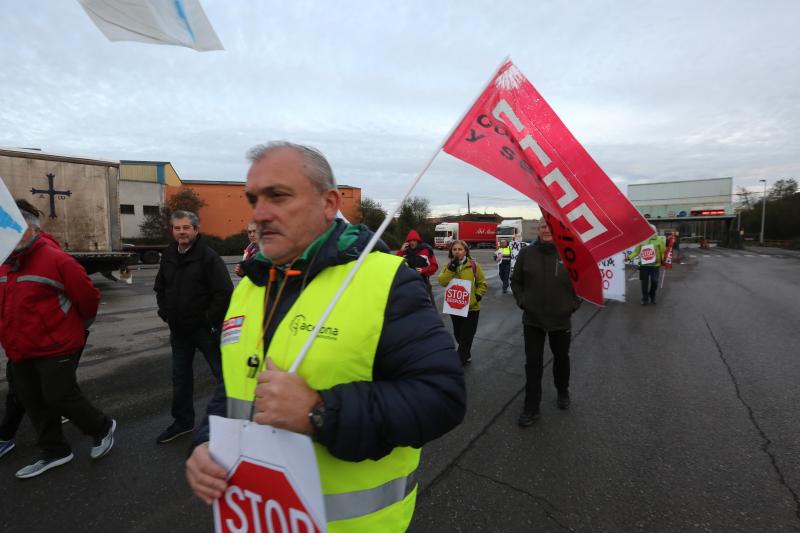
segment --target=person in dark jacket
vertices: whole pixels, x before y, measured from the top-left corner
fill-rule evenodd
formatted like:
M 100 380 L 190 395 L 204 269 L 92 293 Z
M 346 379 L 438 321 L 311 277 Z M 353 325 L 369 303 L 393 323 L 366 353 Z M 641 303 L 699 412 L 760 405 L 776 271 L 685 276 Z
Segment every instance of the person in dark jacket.
M 254 397 L 243 403 L 253 405 L 255 422 L 310 435 L 318 445 L 314 449 L 341 470 L 361 467 L 361 481 L 381 474 L 380 462 L 396 456 L 396 451 L 409 454 L 458 425 L 464 417 L 466 398 L 463 372 L 451 338 L 436 311 L 428 303 L 426 287 L 420 275 L 389 254 L 384 246 L 371 253 L 325 324 L 344 325 L 355 336 L 365 335 L 359 324 L 381 324 L 369 349 L 367 375 L 340 380 L 317 391 L 308 382 L 325 377 L 327 360 L 337 360 L 334 372 L 348 374 L 354 355 L 342 352 L 338 345 L 348 341 L 344 336 L 338 344 L 318 337 L 297 373 L 287 373 L 288 367 L 278 367 L 272 359 L 294 357 L 271 346 L 273 339 L 308 337 L 308 326 L 297 327 L 300 308 L 311 299 L 324 308 L 339 283 L 331 283 L 331 276 L 356 260 L 374 234 L 364 225 L 353 226 L 335 217 L 340 199 L 328 161 L 316 149 L 280 141 L 255 148 L 250 153 L 251 165 L 245 189 L 259 227 L 261 252 L 243 266 L 246 275 L 233 294 L 232 309 L 248 294 L 263 294 L 271 316 L 263 330 L 263 348 L 254 355 L 245 345 L 246 331 L 236 329 L 249 319 L 248 312 L 230 319 L 223 339 L 224 383 L 218 386 L 208 408 L 208 415 L 232 416 L 237 402 L 226 395 L 226 384 L 245 380 L 239 360 L 249 362 L 249 357 L 266 357 L 267 370 L 258 374 Z M 207 418 L 193 437 L 195 447 L 186 465 L 187 479 L 195 494 L 209 504 L 226 490 L 226 472 L 208 453 L 209 428 Z M 415 481 L 412 475 L 398 491 L 381 497 L 400 499 L 385 511 L 389 513 L 413 504 Z M 358 317 L 336 308 L 364 303 L 373 307 L 382 298 L 383 316 Z M 358 280 L 362 274 L 388 281 L 384 289 Z M 363 271 L 370 262 L 392 266 L 389 271 Z M 323 495 L 329 481 L 321 469 Z M 228 314 L 242 314 L 234 308 Z
M 71 461 L 75 456 L 62 431 L 61 416 L 66 415 L 85 434 L 93 438 L 90 457 L 96 460 L 105 456 L 113 447 L 116 421 L 92 405 L 80 390 L 76 378 L 77 359 L 86 342 L 86 329 L 96 317 L 100 295 L 82 266 L 50 240 L 42 237 L 37 211 L 21 210 L 27 226 L 16 248 L 0 268 L 0 342 L 10 361 L 14 390 L 24 408 L 28 413 L 36 430 L 41 454 L 39 460 L 17 471 L 17 478 L 31 478 Z
M 531 426 L 538 418 L 542 393 L 541 382 L 543 371 L 543 356 L 545 337 L 549 338 L 550 347 L 553 354 L 553 376 L 558 395 L 557 404 L 560 409 L 569 409 L 570 401 L 569 387 L 570 369 L 569 351 L 571 336 L 571 316 L 581 304 L 573 288 L 568 274 L 555 247 L 550 229 L 546 221 L 542 219 L 539 224 L 539 240 L 532 246 L 525 247 L 519 254 L 511 279 L 511 288 L 518 305 L 523 311 L 523 327 L 526 361 L 526 391 L 523 411 L 518 420 L 520 426 Z
M 173 213 L 170 220 L 175 241 L 169 245 L 163 253 L 154 286 L 156 294 L 159 315 L 169 326 L 172 351 L 172 381 L 173 391 L 171 412 L 174 422 L 158 436 L 157 443 L 165 443 L 190 432 L 195 428 L 195 416 L 193 400 L 193 362 L 195 350 L 202 352 L 215 378 L 221 382 L 220 330 L 233 288 L 231 278 L 225 265 L 219 255 L 206 244 L 199 232 L 199 220 L 195 213 L 180 210 Z
M 433 248 L 428 244 L 423 242 L 418 232 L 412 229 L 409 232 L 401 248 L 396 254 L 404 258 L 407 264 L 421 275 L 425 284 L 432 306 L 436 307 L 433 295 L 430 277 L 438 271 L 438 265 Z

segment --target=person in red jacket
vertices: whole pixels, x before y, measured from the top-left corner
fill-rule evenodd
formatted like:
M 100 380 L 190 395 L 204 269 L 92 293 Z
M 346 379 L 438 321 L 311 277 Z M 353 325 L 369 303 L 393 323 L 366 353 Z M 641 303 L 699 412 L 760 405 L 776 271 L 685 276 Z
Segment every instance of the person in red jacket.
M 25 409 L 18 397 L 14 384 L 13 374 L 11 371 L 11 365 L 6 363 L 6 377 L 8 388 L 5 404 L 5 409 L 0 426 L 0 458 L 15 448 L 15 437 L 25 415 Z M 32 204 L 25 200 L 16 200 L 17 206 L 22 212 L 27 211 L 38 216 L 39 212 Z M 46 232 L 39 230 L 39 239 L 43 240 L 59 249 L 61 248 L 58 242 L 53 236 Z
M 438 264 L 432 247 L 426 243 L 423 243 L 418 231 L 412 229 L 409 232 L 403 245 L 396 255 L 403 257 L 408 265 L 416 270 L 423 277 L 432 306 L 436 309 L 429 277 L 438 272 Z
M 48 239 L 42 237 L 37 211 L 22 210 L 27 226 L 19 244 L 0 268 L 0 341 L 10 361 L 16 393 L 30 416 L 37 433 L 42 458 L 16 472 L 17 478 L 31 478 L 70 461 L 74 458 L 70 445 L 63 436 L 61 415 L 67 416 L 84 433 L 94 438 L 90 454 L 92 459 L 99 459 L 111 451 L 117 422 L 93 406 L 84 396 L 77 384 L 75 362 L 85 343 L 85 328 L 93 321 L 98 309 L 100 296 L 82 266 Z

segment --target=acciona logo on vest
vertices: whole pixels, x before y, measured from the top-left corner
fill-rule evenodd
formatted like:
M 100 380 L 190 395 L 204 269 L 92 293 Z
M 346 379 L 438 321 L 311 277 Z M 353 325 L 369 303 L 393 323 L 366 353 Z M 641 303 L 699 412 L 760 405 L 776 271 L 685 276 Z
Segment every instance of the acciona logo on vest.
M 290 328 L 292 332 L 292 335 L 297 335 L 300 331 L 309 334 L 313 331 L 315 324 L 307 322 L 305 315 L 301 314 L 297 314 L 290 322 Z M 338 335 L 339 331 L 337 327 L 327 326 L 322 326 L 317 338 L 331 340 L 338 340 Z

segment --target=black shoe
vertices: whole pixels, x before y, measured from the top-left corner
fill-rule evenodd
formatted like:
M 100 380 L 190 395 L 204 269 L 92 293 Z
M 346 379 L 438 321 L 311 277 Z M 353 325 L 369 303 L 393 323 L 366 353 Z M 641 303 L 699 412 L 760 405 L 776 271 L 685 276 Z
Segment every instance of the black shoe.
M 647 300 L 648 299 L 644 298 L 640 300 L 642 301 L 640 302 L 642 306 L 648 305 L 647 304 Z
M 557 399 L 557 408 L 564 410 L 569 409 L 571 402 L 569 392 L 559 392 Z
M 193 426 L 188 427 L 180 425 L 174 423 L 171 425 L 159 435 L 157 439 L 157 443 L 160 444 L 169 442 L 183 435 L 190 433 L 194 430 Z
M 650 303 L 653 305 L 656 305 L 656 301 L 655 297 L 651 297 L 650 299 Z
M 518 419 L 518 425 L 521 427 L 528 427 L 532 425 L 537 421 L 541 414 L 537 411 L 530 411 L 526 410 L 521 413 Z

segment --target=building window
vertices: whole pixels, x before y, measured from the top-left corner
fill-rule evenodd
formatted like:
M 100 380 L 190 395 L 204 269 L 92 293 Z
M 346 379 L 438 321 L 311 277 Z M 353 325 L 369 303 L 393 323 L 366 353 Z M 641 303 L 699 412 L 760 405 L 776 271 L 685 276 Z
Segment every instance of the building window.
M 134 205 L 128 204 L 120 204 L 120 213 L 123 214 L 127 214 L 134 215 L 135 213 Z
M 152 206 L 144 205 L 143 208 L 143 214 L 146 216 L 154 215 L 155 216 L 159 215 L 160 211 L 159 206 Z

